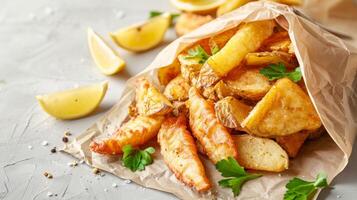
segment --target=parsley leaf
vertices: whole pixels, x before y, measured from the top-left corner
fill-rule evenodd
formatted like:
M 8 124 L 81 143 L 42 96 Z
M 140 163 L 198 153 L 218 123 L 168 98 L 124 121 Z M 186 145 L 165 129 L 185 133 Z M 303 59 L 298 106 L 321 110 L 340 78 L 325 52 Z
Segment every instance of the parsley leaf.
M 223 177 L 231 177 L 229 178 L 223 179 L 218 182 L 220 186 L 228 188 L 231 188 L 234 195 L 234 196 L 238 196 L 244 183 L 250 180 L 255 179 L 261 176 L 260 174 L 250 174 L 245 171 L 243 167 L 241 167 L 235 159 L 231 157 L 227 158 L 229 159 L 224 159 L 216 163 L 216 169 L 220 172 Z
M 159 11 L 150 11 L 149 16 L 149 18 L 152 18 L 163 14 L 163 12 Z M 171 13 L 170 16 L 171 14 L 171 19 L 173 20 L 180 16 L 180 14 L 176 13 Z
M 143 150 L 139 150 L 135 149 L 130 145 L 126 145 L 122 148 L 123 154 L 123 158 L 122 158 L 124 166 L 128 168 L 132 171 L 134 172 L 138 170 L 141 171 L 145 169 L 145 166 L 152 164 L 153 160 L 151 156 L 155 151 L 156 150 L 152 147 L 149 147 Z
M 186 58 L 184 59 L 191 59 L 196 58 L 194 59 L 199 59 L 199 63 L 202 64 L 210 57 L 207 53 L 202 47 L 202 46 L 199 45 L 187 51 L 188 55 L 184 57 Z
M 213 41 L 209 43 L 211 44 L 210 47 L 210 49 L 213 56 L 215 54 L 220 50 L 216 42 Z
M 327 177 L 325 173 L 319 173 L 315 181 L 311 181 L 311 182 L 303 180 L 298 178 L 294 178 L 288 182 L 286 186 L 287 190 L 285 194 L 284 195 L 284 200 L 306 200 L 310 199 L 313 194 L 315 193 L 318 188 L 323 188 L 328 186 L 327 179 L 326 180 Z
M 262 74 L 271 80 L 279 79 L 282 78 L 286 77 L 290 79 L 295 82 L 297 82 L 301 80 L 302 76 L 300 67 L 295 68 L 295 70 L 291 72 L 287 72 L 287 70 L 284 64 L 283 63 L 279 63 L 277 64 L 272 64 L 266 67 L 261 69 L 260 72 Z

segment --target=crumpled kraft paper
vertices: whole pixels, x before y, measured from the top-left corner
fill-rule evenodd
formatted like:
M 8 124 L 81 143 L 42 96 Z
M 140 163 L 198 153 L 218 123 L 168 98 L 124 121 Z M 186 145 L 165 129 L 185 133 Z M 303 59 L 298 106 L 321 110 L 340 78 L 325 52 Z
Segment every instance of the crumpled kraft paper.
M 89 149 L 90 141 L 97 137 L 107 137 L 115 131 L 126 117 L 128 112 L 128 107 L 134 96 L 134 90 L 133 83 L 138 77 L 145 76 L 157 83 L 156 73 L 158 68 L 170 65 L 174 60 L 178 53 L 198 40 L 214 35 L 236 26 L 243 22 L 270 19 L 275 18 L 279 24 L 287 29 L 292 40 L 309 94 L 317 110 L 328 133 L 320 139 L 307 142 L 297 158 L 290 161 L 290 169 L 280 174 L 262 172 L 265 176 L 246 183 L 237 199 L 282 199 L 287 181 L 296 175 L 307 179 L 313 179 L 319 172 L 323 171 L 327 173 L 329 182 L 342 171 L 348 162 L 357 130 L 357 101 L 356 94 L 357 50 L 351 47 L 347 47 L 342 40 L 316 26 L 312 23 L 295 15 L 290 7 L 274 3 L 264 2 L 253 2 L 233 12 L 223 16 L 176 40 L 166 47 L 143 72 L 128 81 L 120 101 L 100 120 L 79 136 L 71 143 L 65 146 L 64 151 L 80 159 L 84 159 L 87 164 L 112 173 L 119 177 L 131 180 L 143 186 L 171 193 L 182 199 L 234 199 L 231 190 L 219 187 L 217 182 L 222 178 L 211 162 L 202 157 L 208 175 L 213 185 L 212 191 L 205 193 L 199 193 L 178 181 L 165 164 L 155 141 L 150 144 L 156 146 L 157 151 L 154 155 L 154 163 L 142 171 L 133 173 L 128 169 L 123 167 L 119 157 L 110 157 L 92 153 Z

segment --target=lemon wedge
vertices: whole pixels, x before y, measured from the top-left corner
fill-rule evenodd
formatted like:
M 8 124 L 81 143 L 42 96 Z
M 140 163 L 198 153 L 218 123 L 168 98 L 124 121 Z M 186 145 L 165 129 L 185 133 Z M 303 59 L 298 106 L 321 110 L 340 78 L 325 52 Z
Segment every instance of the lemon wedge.
M 41 107 L 50 115 L 56 118 L 61 119 L 74 119 L 82 117 L 87 115 L 94 111 L 98 106 L 101 102 L 106 93 L 108 86 L 108 82 L 104 82 L 91 85 L 63 91 L 45 95 L 40 95 L 36 96 L 37 99 Z
M 216 16 L 220 16 L 224 14 L 234 10 L 254 0 L 227 0 L 227 1 L 218 7 Z
M 171 14 L 166 13 L 155 17 L 154 17 L 143 23 L 123 28 L 115 32 L 109 33 L 114 42 L 119 46 L 127 50 L 135 52 L 139 52 L 148 50 L 155 47 L 162 41 L 165 34 L 171 22 Z
M 219 6 L 225 2 L 225 0 L 170 0 L 172 5 L 178 9 L 183 11 L 196 13 L 201 14 L 208 14 L 214 12 Z
M 125 66 L 125 61 L 121 58 L 119 56 L 99 35 L 95 33 L 92 29 L 88 28 L 88 41 L 90 52 L 96 64 L 102 73 L 106 75 L 112 75 L 117 73 L 122 70 Z

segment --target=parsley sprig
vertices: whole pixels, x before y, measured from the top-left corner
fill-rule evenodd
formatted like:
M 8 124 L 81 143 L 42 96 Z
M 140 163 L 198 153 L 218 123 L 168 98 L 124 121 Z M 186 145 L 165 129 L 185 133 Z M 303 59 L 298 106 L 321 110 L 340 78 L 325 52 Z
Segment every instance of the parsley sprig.
M 149 16 L 149 18 L 152 18 L 163 14 L 165 12 L 158 11 L 152 10 L 154 11 L 150 11 Z M 180 14 L 176 13 L 170 13 L 171 17 L 172 21 L 173 20 L 180 16 Z
M 128 168 L 132 171 L 134 172 L 138 170 L 141 171 L 145 169 L 145 166 L 149 165 L 153 163 L 153 160 L 151 156 L 155 151 L 156 150 L 152 147 L 149 147 L 143 150 L 139 150 L 135 149 L 130 145 L 126 145 L 122 148 L 123 154 L 123 158 L 122 158 L 124 166 Z
M 198 45 L 193 48 L 189 49 L 187 53 L 189 55 L 185 56 L 185 59 L 196 59 L 200 60 L 198 62 L 201 64 L 205 63 L 206 61 L 210 56 L 201 45 Z M 213 43 L 212 42 L 211 48 L 212 56 L 220 50 L 217 44 Z
M 294 178 L 288 182 L 286 186 L 287 190 L 285 194 L 284 195 L 284 200 L 306 200 L 310 199 L 312 195 L 316 192 L 317 189 L 327 187 L 328 185 L 327 181 L 327 177 L 325 173 L 319 173 L 314 181 L 309 182 L 298 178 Z
M 295 68 L 295 70 L 291 72 L 288 72 L 284 64 L 283 63 L 280 63 L 276 64 L 272 64 L 266 67 L 261 69 L 260 72 L 262 74 L 271 80 L 279 79 L 282 78 L 286 77 L 290 79 L 295 82 L 297 82 L 301 80 L 302 76 L 300 67 Z
M 235 159 L 231 157 L 227 158 L 229 159 L 224 159 L 216 163 L 216 169 L 220 172 L 223 177 L 228 177 L 230 178 L 223 179 L 218 182 L 220 186 L 228 188 L 231 188 L 234 195 L 234 196 L 238 196 L 240 193 L 243 184 L 248 181 L 254 179 L 255 179 L 261 176 L 260 174 L 251 174 L 246 172 L 243 167 L 241 167 Z

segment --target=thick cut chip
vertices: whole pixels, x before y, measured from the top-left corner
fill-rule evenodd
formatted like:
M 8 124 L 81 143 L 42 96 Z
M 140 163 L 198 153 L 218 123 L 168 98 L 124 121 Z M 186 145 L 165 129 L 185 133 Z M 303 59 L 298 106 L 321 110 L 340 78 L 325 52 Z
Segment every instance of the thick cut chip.
M 164 91 L 164 95 L 171 101 L 184 101 L 188 99 L 188 93 L 190 86 L 186 81 L 180 74 L 179 76 L 178 76 L 169 82 Z
M 176 59 L 172 64 L 158 69 L 157 72 L 157 74 L 160 84 L 165 85 L 166 85 L 173 79 L 180 74 L 180 64 L 178 60 Z
M 181 36 L 190 32 L 196 29 L 202 25 L 207 23 L 213 20 L 213 17 L 210 15 L 200 15 L 192 13 L 182 13 L 178 18 L 175 27 L 176 35 Z
M 235 70 L 231 73 L 223 80 L 228 88 L 227 90 L 231 90 L 231 92 L 237 96 L 250 100 L 256 101 L 261 99 L 269 90 L 271 88 L 271 84 L 267 77 L 263 76 L 265 75 L 260 74 L 258 69 L 252 69 L 244 70 L 238 69 L 240 70 Z
M 280 51 L 275 51 L 271 52 L 262 52 L 248 53 L 246 57 L 245 58 L 245 64 L 248 66 L 263 66 L 265 67 L 271 64 L 283 63 L 286 67 L 290 68 L 292 67 L 296 67 L 296 62 L 295 64 L 294 59 L 291 54 Z
M 219 52 L 210 57 L 207 62 L 212 69 L 216 72 L 218 76 L 224 76 L 234 68 L 238 66 L 248 53 L 256 51 L 260 47 L 264 40 L 268 38 L 273 32 L 273 30 L 276 24 L 273 20 L 268 20 L 266 21 L 261 21 L 253 22 L 243 25 L 236 33 Z
M 202 67 L 202 65 L 197 58 L 186 58 L 187 54 L 180 54 L 178 57 L 178 59 L 181 65 L 180 67 L 181 69 L 181 73 L 183 77 L 186 81 L 192 85 L 195 85 L 198 79 L 199 74 Z
M 117 132 L 113 134 L 110 138 L 104 140 L 98 141 L 93 141 L 90 145 L 91 151 L 102 154 L 114 155 L 122 153 L 122 147 L 129 144 L 135 147 L 145 144 L 148 141 L 156 136 L 160 128 L 161 124 L 164 119 L 164 116 L 147 117 L 143 116 L 138 116 L 131 119 L 120 127 Z
M 286 77 L 278 80 L 275 84 L 264 97 L 253 109 L 248 116 L 242 123 L 242 127 L 248 130 L 252 134 L 263 137 L 283 136 L 292 134 L 303 130 L 307 130 L 309 131 L 318 129 L 321 125 L 321 122 L 308 95 L 296 84 Z
M 238 158 L 237 160 L 240 165 L 247 169 L 260 170 L 274 172 L 281 172 L 288 169 L 289 163 L 289 159 L 287 153 L 273 140 L 266 138 L 261 138 L 253 136 L 246 134 L 242 135 L 236 135 L 232 136 L 236 145 L 238 153 Z
M 172 111 L 173 107 L 170 101 L 156 88 L 146 79 L 143 78 L 138 81 L 138 85 L 136 89 L 136 102 L 137 110 L 139 115 L 148 116 L 155 115 L 153 114 L 160 115 L 164 115 Z
M 240 125 L 243 120 L 247 117 L 252 108 L 238 100 L 233 97 L 227 97 L 223 99 L 222 99 L 215 104 L 215 109 L 216 115 L 220 122 L 225 126 L 229 128 L 233 128 L 239 130 L 243 130 Z
M 279 145 L 288 153 L 289 157 L 293 158 L 296 157 L 300 149 L 304 143 L 307 138 L 308 138 L 309 134 L 307 131 L 302 131 L 297 133 L 285 136 L 277 137 L 276 140 Z
M 158 134 L 158 141 L 160 145 L 161 153 L 165 161 L 165 162 L 178 179 L 187 185 L 193 187 L 198 191 L 205 191 L 211 188 L 210 182 L 205 173 L 204 167 L 198 155 L 194 140 L 190 133 L 187 129 L 186 124 L 186 119 L 184 115 L 177 117 L 170 117 L 163 123 L 161 128 Z
M 203 147 L 209 158 L 214 164 L 221 160 L 230 157 L 237 158 L 237 152 L 233 141 L 231 136 L 228 131 L 218 120 L 215 115 L 214 107 L 213 103 L 204 99 L 195 88 L 192 87 L 189 92 L 189 104 L 190 126 L 193 134 L 197 139 Z

